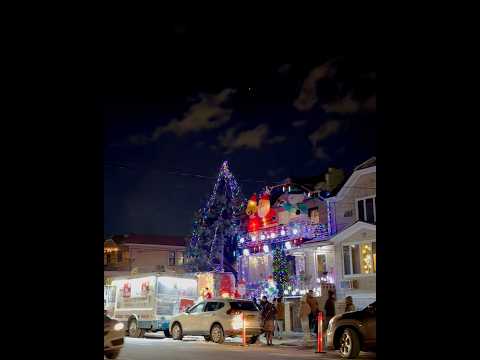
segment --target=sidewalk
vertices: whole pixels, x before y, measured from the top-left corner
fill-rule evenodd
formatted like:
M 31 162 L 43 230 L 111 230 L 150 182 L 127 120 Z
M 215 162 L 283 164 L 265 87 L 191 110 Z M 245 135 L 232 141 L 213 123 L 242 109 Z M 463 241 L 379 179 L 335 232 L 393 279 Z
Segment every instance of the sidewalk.
M 281 340 L 276 337 L 273 338 L 273 344 L 279 346 L 277 345 L 284 346 L 291 346 L 304 347 L 303 336 L 303 332 L 292 332 L 287 336 L 283 336 Z M 261 345 L 266 344 L 266 339 L 263 333 L 258 339 L 255 345 Z M 241 343 L 243 338 L 237 337 L 235 338 L 228 338 L 228 342 L 235 342 Z M 312 334 L 311 343 L 307 348 L 312 348 L 316 343 L 316 338 Z

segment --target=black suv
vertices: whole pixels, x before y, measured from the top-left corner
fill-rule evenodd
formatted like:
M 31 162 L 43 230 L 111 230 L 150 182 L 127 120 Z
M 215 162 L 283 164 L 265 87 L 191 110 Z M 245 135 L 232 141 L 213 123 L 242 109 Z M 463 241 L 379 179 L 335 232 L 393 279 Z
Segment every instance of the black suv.
M 347 312 L 332 318 L 329 323 L 327 333 L 327 345 L 329 350 L 340 350 L 341 357 L 348 358 L 356 358 L 360 351 L 376 351 L 376 301 L 360 311 Z

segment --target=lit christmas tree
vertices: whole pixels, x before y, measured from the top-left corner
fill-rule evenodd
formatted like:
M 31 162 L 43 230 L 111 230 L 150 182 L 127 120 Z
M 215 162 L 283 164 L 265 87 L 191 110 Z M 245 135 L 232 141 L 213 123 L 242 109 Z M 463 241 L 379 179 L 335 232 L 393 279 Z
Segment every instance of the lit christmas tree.
M 229 170 L 227 160 L 222 165 L 211 195 L 205 207 L 196 212 L 192 235 L 187 248 L 187 266 L 188 270 L 193 272 L 202 271 L 230 271 L 236 273 L 233 265 L 235 258 L 234 252 L 237 248 L 237 237 L 240 218 L 243 212 L 245 200 L 242 195 L 239 185 L 233 175 Z
M 280 248 L 276 248 L 273 252 L 273 278 L 277 285 L 278 293 L 281 296 L 283 296 L 284 290 L 287 286 L 289 279 L 289 274 L 287 260 L 286 255 L 284 250 Z

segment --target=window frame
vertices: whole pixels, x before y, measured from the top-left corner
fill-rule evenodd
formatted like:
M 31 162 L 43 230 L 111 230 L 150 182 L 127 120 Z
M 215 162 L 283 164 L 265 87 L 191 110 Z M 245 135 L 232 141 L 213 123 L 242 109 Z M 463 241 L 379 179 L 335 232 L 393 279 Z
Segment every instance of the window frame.
M 179 256 L 176 256 L 175 262 L 176 260 L 176 265 L 180 266 L 184 265 L 184 251 L 177 251 L 175 252 L 179 254 Z M 180 261 L 181 258 L 181 263 Z
M 203 312 L 214 312 L 219 310 L 224 307 L 223 302 L 219 301 L 207 301 L 204 307 Z M 206 309 L 207 309 L 208 304 L 216 304 L 216 306 L 215 310 L 211 310 L 207 311 Z M 220 306 L 221 305 L 223 306 Z
M 198 314 L 203 313 L 206 305 L 206 302 L 203 301 L 193 306 L 192 310 L 197 308 L 198 307 L 202 305 L 202 310 L 198 312 L 194 312 L 193 314 Z M 191 309 L 188 314 L 192 314 L 192 313 Z
M 315 260 L 316 276 L 317 274 L 316 278 L 320 278 L 323 276 L 323 272 L 328 272 L 328 269 L 327 254 L 320 252 L 316 251 L 314 254 L 315 256 Z M 319 270 L 319 265 L 318 258 L 319 256 L 324 257 L 325 262 L 324 260 L 325 268 L 322 270 L 324 270 L 320 275 Z
M 365 197 L 357 198 L 355 200 L 355 209 L 357 220 L 360 221 L 368 223 L 366 220 L 367 215 L 366 202 L 367 199 L 373 199 L 373 209 L 374 223 L 376 226 L 376 194 L 374 195 L 370 195 Z M 360 215 L 358 211 L 358 202 L 361 202 L 359 201 L 363 201 L 363 205 L 364 217 L 366 219 L 360 219 Z
M 176 264 L 176 250 L 169 250 L 168 263 L 169 266 L 175 266 Z M 172 264 L 172 260 L 173 258 L 173 263 Z M 173 257 L 172 256 L 173 253 Z
M 342 244 L 342 250 L 341 254 L 342 258 L 341 257 L 342 263 L 342 275 L 344 279 L 346 279 L 368 277 L 376 276 L 376 272 L 355 274 L 353 272 L 352 252 L 351 247 L 352 245 L 356 245 L 369 244 L 372 248 L 372 265 L 373 263 L 373 243 L 376 243 L 376 238 L 373 239 L 364 241 L 351 241 L 343 243 Z M 351 274 L 345 274 L 345 269 L 344 252 L 344 246 L 348 246 L 350 249 L 350 266 Z

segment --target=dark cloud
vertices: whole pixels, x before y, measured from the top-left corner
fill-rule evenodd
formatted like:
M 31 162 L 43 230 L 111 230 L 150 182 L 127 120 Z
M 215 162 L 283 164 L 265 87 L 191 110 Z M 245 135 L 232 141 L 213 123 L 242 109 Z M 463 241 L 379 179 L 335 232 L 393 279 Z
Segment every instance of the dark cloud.
M 284 64 L 278 68 L 277 71 L 280 73 L 286 73 L 290 70 L 292 65 L 290 64 Z
M 261 124 L 256 127 L 252 129 L 248 130 L 241 131 L 237 133 L 235 128 L 228 129 L 226 133 L 219 136 L 218 139 L 220 144 L 226 151 L 226 153 L 230 153 L 236 150 L 241 149 L 260 149 L 267 139 L 269 128 L 267 124 Z
M 330 120 L 323 124 L 315 131 L 309 136 L 309 139 L 312 144 L 314 157 L 318 159 L 328 159 L 329 157 L 325 149 L 321 144 L 325 140 L 339 131 L 341 123 L 337 120 Z
M 298 120 L 300 121 L 296 121 L 292 122 L 292 126 L 295 127 L 301 127 L 307 124 L 307 120 Z
M 226 124 L 230 119 L 233 111 L 223 106 L 227 101 L 237 90 L 228 88 L 215 95 L 207 94 L 200 94 L 196 102 L 190 106 L 188 110 L 181 119 L 174 119 L 164 126 L 160 126 L 155 129 L 150 137 L 142 135 L 134 135 L 129 139 L 132 144 L 140 145 L 156 141 L 165 133 L 173 133 L 179 137 L 191 133 L 218 128 Z
M 281 143 L 287 140 L 287 137 L 285 136 L 275 136 L 267 141 L 268 144 L 272 144 Z
M 331 103 L 322 105 L 323 109 L 327 112 L 331 113 L 348 114 L 357 113 L 360 108 L 360 104 L 358 101 L 354 100 L 351 94 L 346 96 L 335 101 Z
M 375 112 L 376 112 L 376 94 L 367 99 L 363 105 L 363 106 L 366 111 Z
M 307 111 L 311 110 L 318 101 L 317 92 L 316 88 L 319 81 L 333 76 L 335 72 L 335 68 L 332 64 L 332 62 L 328 62 L 319 66 L 318 66 L 312 70 L 304 81 L 302 87 L 301 91 L 294 103 L 294 106 L 300 111 Z

